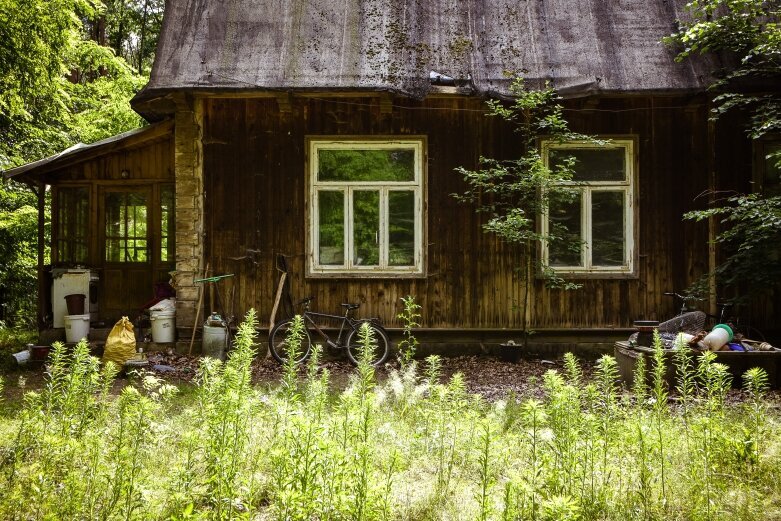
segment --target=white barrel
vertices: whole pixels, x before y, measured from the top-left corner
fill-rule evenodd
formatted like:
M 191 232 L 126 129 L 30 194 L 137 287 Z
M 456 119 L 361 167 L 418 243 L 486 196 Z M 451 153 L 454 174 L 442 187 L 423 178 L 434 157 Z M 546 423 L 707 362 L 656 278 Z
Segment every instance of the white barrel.
M 224 360 L 227 334 L 227 328 L 220 326 L 211 326 L 204 324 L 203 329 L 202 352 L 203 355 Z
M 79 342 L 82 338 L 87 338 L 90 330 L 90 314 L 85 314 L 81 315 L 64 315 L 64 322 L 66 342 L 71 343 Z
M 153 342 L 158 343 L 172 343 L 175 339 L 175 310 L 163 310 L 161 311 L 152 311 L 150 316 L 152 337 Z
M 730 327 L 724 324 L 717 324 L 709 334 L 703 338 L 701 342 L 706 348 L 712 351 L 717 351 L 733 339 L 733 333 Z

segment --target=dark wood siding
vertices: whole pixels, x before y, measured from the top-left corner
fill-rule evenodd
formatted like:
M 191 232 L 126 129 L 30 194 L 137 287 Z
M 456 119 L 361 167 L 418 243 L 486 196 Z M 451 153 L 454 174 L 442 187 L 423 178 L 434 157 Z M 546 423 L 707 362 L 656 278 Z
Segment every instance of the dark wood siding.
M 100 278 L 99 318 L 113 321 L 121 316 L 137 312 L 153 295 L 154 282 L 169 280 L 168 272 L 174 269 L 174 259 L 164 262 L 160 261 L 157 252 L 159 248 L 159 202 L 161 187 L 174 185 L 174 166 L 173 147 L 169 129 L 167 134 L 154 140 L 79 161 L 61 170 L 48 174 L 47 181 L 53 185 L 53 235 L 52 262 L 54 266 L 63 266 L 58 258 L 56 229 L 58 212 L 56 195 L 59 189 L 74 186 L 88 187 L 90 196 L 89 213 L 89 250 L 87 266 L 98 270 Z M 113 190 L 143 191 L 148 198 L 149 213 L 148 218 L 150 246 L 155 251 L 148 263 L 109 263 L 104 260 L 103 235 L 105 228 L 103 193 Z M 127 178 L 123 180 L 122 171 L 127 171 Z
M 256 307 L 262 322 L 268 319 L 277 282 L 273 254 L 281 252 L 291 256 L 293 297 L 316 296 L 315 308 L 336 312 L 341 302 L 361 301 L 361 314 L 381 317 L 388 325 L 397 326 L 400 298 L 411 293 L 423 307 L 423 326 L 434 328 L 519 328 L 522 322 L 517 307 L 524 290 L 513 269 L 521 260 L 509 247 L 481 229 L 481 219 L 472 208 L 457 203 L 450 194 L 464 190 L 464 182 L 454 170 L 457 166 L 475 167 L 479 156 L 508 158 L 517 153 L 517 137 L 504 122 L 486 116 L 481 100 L 443 97 L 420 102 L 395 98 L 392 114 L 382 113 L 378 98 L 294 98 L 290 112 L 281 112 L 275 99 L 209 99 L 204 104 L 204 180 L 206 192 L 206 258 L 215 273 L 235 272 L 237 312 Z M 707 111 L 704 99 L 636 98 L 568 102 L 566 115 L 575 130 L 593 134 L 631 136 L 636 139 L 638 227 L 635 243 L 639 253 L 635 278 L 584 280 L 580 291 L 548 290 L 535 280 L 533 296 L 533 325 L 537 328 L 580 327 L 629 327 L 634 319 L 664 319 L 672 314 L 675 306 L 662 292 L 682 289 L 707 269 L 707 225 L 681 222 L 683 212 L 706 205 L 706 198 L 696 196 L 708 188 Z M 427 165 L 428 219 L 427 276 L 423 279 L 351 279 L 328 280 L 305 278 L 306 226 L 305 135 L 427 135 Z M 254 262 L 228 259 L 247 256 L 249 250 L 259 250 Z

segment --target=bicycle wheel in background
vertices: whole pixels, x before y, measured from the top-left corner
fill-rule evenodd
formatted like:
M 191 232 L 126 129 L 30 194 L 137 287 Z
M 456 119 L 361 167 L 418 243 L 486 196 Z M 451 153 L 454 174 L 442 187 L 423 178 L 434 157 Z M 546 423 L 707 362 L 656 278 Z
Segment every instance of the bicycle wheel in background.
M 752 326 L 745 325 L 741 325 L 737 327 L 737 332 L 743 335 L 743 338 L 749 340 L 754 340 L 760 342 L 765 342 L 766 339 L 763 333 L 756 328 Z
M 292 327 L 293 319 L 288 319 L 276 324 L 269 335 L 269 349 L 272 355 L 279 363 L 283 364 L 288 360 L 290 349 L 288 343 L 288 338 L 289 332 Z M 303 363 L 309 356 L 311 352 L 311 338 L 308 330 L 304 328 L 300 346 L 298 348 L 295 363 Z
M 349 332 L 345 340 L 345 344 L 348 358 L 352 364 L 357 365 L 361 355 L 361 345 L 360 330 L 363 324 L 368 324 L 371 331 L 373 340 L 372 351 L 370 358 L 371 365 L 378 366 L 385 362 L 390 352 L 390 342 L 387 334 L 383 328 L 377 324 L 369 320 L 365 320 L 357 324 L 356 328 Z

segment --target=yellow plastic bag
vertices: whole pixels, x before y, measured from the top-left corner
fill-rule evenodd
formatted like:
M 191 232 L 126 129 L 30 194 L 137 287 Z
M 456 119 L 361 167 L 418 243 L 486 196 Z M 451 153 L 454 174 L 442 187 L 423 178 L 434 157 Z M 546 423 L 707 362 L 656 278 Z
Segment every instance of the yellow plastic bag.
M 134 357 L 136 350 L 136 343 L 133 324 L 129 321 L 128 317 L 122 317 L 115 325 L 112 329 L 106 341 L 103 358 L 104 363 L 110 361 L 117 365 L 118 368 L 122 368 L 125 362 Z

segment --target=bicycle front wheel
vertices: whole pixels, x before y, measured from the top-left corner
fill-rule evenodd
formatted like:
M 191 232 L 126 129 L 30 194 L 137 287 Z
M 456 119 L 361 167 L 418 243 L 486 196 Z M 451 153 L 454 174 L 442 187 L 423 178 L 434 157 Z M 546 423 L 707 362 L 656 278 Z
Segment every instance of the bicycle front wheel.
M 390 342 L 386 331 L 379 325 L 369 320 L 365 320 L 357 324 L 355 328 L 350 331 L 345 341 L 347 356 L 351 363 L 357 365 L 361 357 L 361 352 L 362 348 L 360 336 L 360 330 L 363 325 L 367 323 L 370 330 L 372 341 L 368 355 L 371 365 L 378 366 L 385 362 L 388 357 L 390 350 Z
M 289 340 L 289 333 L 292 328 L 293 320 L 289 319 L 278 323 L 272 330 L 269 336 L 269 348 L 272 355 L 280 364 L 286 363 L 293 350 Z M 311 338 L 308 330 L 304 327 L 300 344 L 295 350 L 295 363 L 299 364 L 305 361 L 309 356 L 311 352 Z

